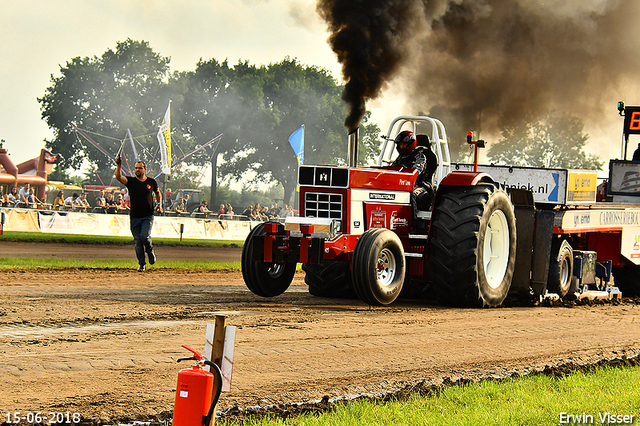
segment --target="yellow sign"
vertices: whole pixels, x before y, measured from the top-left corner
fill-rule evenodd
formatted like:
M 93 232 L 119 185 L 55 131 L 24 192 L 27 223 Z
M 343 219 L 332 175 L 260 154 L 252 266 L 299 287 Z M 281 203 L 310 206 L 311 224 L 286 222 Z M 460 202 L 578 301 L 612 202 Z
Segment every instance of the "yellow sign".
M 593 171 L 568 171 L 567 192 L 567 202 L 595 202 L 597 185 L 597 172 Z

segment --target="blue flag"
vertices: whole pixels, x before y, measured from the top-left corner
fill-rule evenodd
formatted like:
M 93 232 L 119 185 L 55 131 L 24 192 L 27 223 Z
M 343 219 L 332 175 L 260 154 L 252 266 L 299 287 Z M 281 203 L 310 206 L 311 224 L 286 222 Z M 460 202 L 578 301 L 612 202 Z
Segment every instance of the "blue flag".
M 303 163 L 304 143 L 304 125 L 303 125 L 291 134 L 288 140 L 291 145 L 298 160 L 298 164 L 300 165 Z

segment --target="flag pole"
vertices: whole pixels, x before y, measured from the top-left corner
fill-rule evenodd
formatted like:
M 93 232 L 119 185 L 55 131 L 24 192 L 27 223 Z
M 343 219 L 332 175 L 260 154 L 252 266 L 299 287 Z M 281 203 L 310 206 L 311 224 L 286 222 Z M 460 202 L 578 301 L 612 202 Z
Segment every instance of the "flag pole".
M 295 179 L 296 187 L 296 192 L 299 192 L 298 178 L 300 165 L 303 163 L 304 151 L 304 123 L 300 128 L 296 130 L 289 136 L 288 140 L 294 152 L 298 164 L 297 171 Z M 294 204 L 297 210 L 299 208 L 298 204 L 299 204 L 297 195 L 294 200 Z M 286 193 L 285 196 L 286 199 Z

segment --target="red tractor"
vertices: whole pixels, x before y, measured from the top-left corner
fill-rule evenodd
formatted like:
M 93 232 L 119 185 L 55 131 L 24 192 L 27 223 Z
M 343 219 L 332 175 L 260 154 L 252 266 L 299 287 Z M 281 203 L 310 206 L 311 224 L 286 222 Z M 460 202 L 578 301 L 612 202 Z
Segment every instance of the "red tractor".
M 640 107 L 618 107 L 624 118 L 624 160 L 610 160 L 609 179 L 598 185 L 597 171 L 486 165 L 478 166 L 477 151 L 485 142 L 466 139 L 477 148 L 474 164 L 453 164 L 450 160 L 445 129 L 440 121 L 434 118 L 409 116 L 396 118 L 390 126 L 376 167 L 356 168 L 357 131 L 349 136 L 348 166 L 301 166 L 299 172 L 300 198 L 300 217 L 288 218 L 284 223 L 272 222 L 257 225 L 248 236 L 243 249 L 242 268 L 245 283 L 253 293 L 267 297 L 279 295 L 290 286 L 298 262 L 302 263 L 311 295 L 327 297 L 357 297 L 370 305 L 388 305 L 399 297 L 436 298 L 441 304 L 469 307 L 499 306 L 509 294 L 535 302 L 552 295 L 563 298 L 574 298 L 593 290 L 587 297 L 621 297 L 619 289 L 610 285 L 612 275 L 617 286 L 629 295 L 640 295 L 640 161 L 626 161 L 626 145 L 630 135 L 640 134 Z M 412 194 L 417 178 L 417 170 L 390 165 L 395 154 L 393 139 L 404 130 L 412 130 L 420 148 L 433 159 L 432 191 L 426 191 L 413 201 Z
M 487 173 L 472 171 L 452 171 L 445 128 L 439 120 L 428 117 L 406 116 L 395 119 L 389 128 L 377 167 L 356 167 L 357 131 L 349 135 L 349 166 L 301 166 L 299 172 L 300 198 L 300 217 L 287 218 L 284 223 L 270 222 L 257 225 L 247 237 L 242 253 L 242 270 L 246 285 L 255 294 L 266 297 L 282 294 L 290 285 L 298 262 L 302 263 L 311 295 L 327 297 L 349 297 L 354 295 L 370 305 L 388 305 L 400 297 L 423 297 L 433 293 L 441 304 L 479 307 L 500 305 L 509 293 L 516 265 L 516 217 L 511 195 Z M 417 201 L 418 210 L 413 212 L 411 196 L 418 174 L 414 169 L 389 166 L 395 153 L 393 139 L 404 128 L 417 134 L 418 146 L 430 152 L 435 159 L 432 184 L 435 190 Z

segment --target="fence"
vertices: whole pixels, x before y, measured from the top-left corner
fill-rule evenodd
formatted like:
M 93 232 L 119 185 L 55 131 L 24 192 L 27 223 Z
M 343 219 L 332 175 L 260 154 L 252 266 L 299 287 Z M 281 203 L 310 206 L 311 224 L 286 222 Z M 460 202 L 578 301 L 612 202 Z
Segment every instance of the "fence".
M 115 236 L 131 236 L 129 216 L 122 214 L 116 214 L 69 212 L 13 208 L 0 208 L 0 215 L 4 216 L 4 231 L 18 231 L 88 235 Z M 258 222 L 210 218 L 197 218 L 185 216 L 174 217 L 166 216 L 155 216 L 152 237 L 233 240 L 244 240 L 251 230 Z

